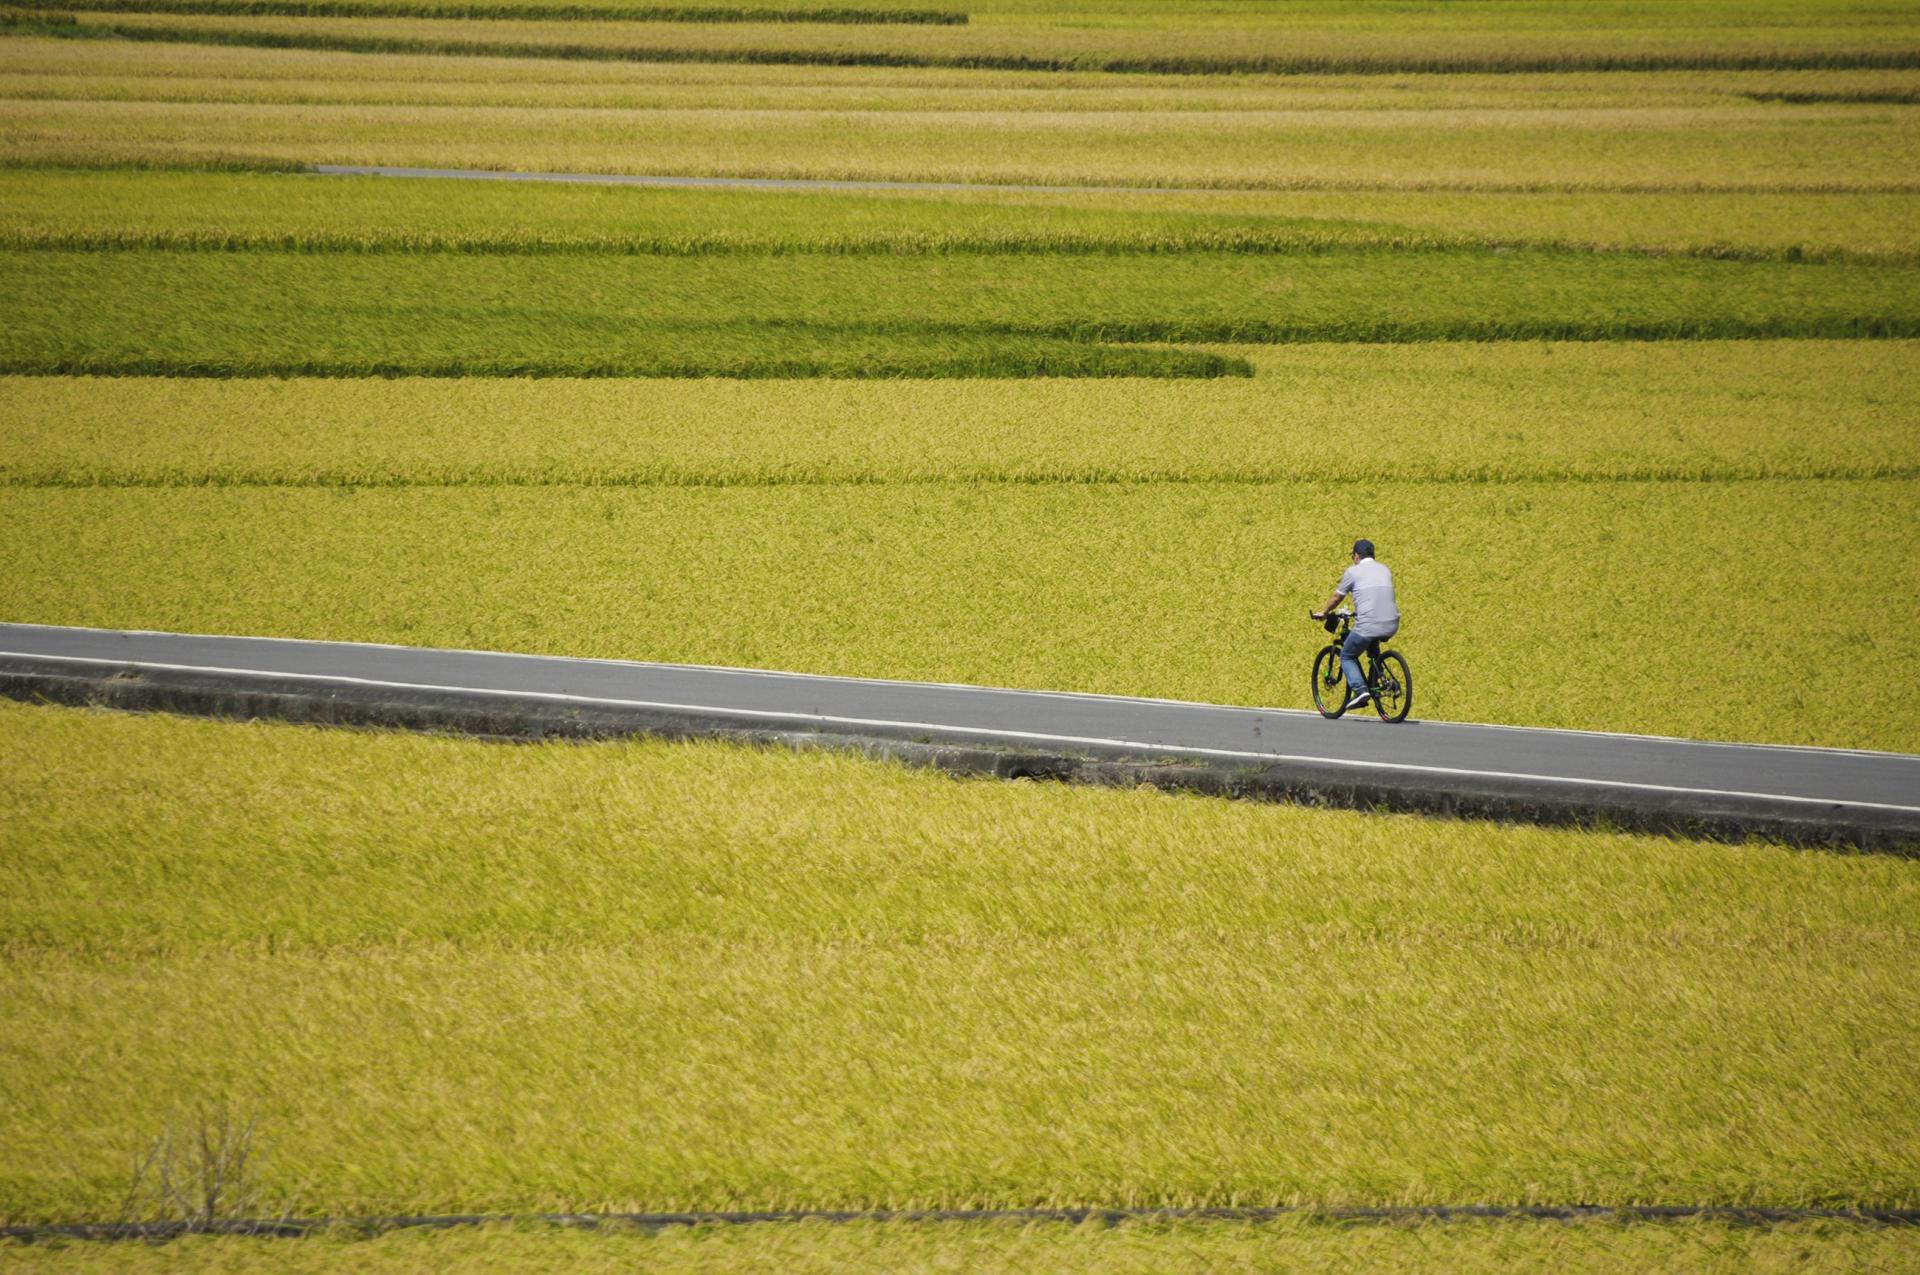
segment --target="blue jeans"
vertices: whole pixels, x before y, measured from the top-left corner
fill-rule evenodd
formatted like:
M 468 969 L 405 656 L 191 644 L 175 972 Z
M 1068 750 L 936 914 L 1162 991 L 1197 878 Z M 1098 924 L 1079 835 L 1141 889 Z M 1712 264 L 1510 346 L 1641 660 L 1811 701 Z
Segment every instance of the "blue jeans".
M 1382 633 L 1361 634 L 1357 631 L 1350 631 L 1341 646 L 1340 657 L 1350 696 L 1365 688 L 1366 683 L 1357 658 L 1373 643 L 1391 638 L 1397 630 L 1397 626 Z

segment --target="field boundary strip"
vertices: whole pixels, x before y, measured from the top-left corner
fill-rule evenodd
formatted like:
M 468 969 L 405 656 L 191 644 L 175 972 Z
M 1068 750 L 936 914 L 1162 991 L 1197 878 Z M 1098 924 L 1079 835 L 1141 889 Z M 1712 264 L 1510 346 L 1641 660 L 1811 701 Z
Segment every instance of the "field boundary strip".
M 789 473 L 702 472 L 694 469 L 593 473 L 549 471 L 495 473 L 475 468 L 444 470 L 418 476 L 389 472 L 315 468 L 278 472 L 268 469 L 172 469 L 153 471 L 76 466 L 72 470 L 36 469 L 0 458 L 0 489 L 65 491 L 197 489 L 388 490 L 494 488 L 560 488 L 594 490 L 675 489 L 769 489 L 829 487 L 1130 487 L 1150 484 L 1268 488 L 1318 488 L 1332 479 L 1281 472 L 1112 472 L 1068 469 L 1021 472 L 964 471 L 950 474 L 898 473 L 856 470 Z M 1728 484 L 1786 482 L 1911 482 L 1920 478 L 1920 465 L 1799 467 L 1691 469 L 1676 466 L 1614 471 L 1569 469 L 1510 474 L 1470 471 L 1362 475 L 1365 482 L 1497 487 L 1626 484 Z
M 1200 379 L 1255 375 L 1247 359 L 1192 350 L 1140 348 L 1124 340 L 1066 338 L 1052 348 L 987 350 L 974 355 L 920 354 L 806 358 L 775 355 L 709 360 L 643 355 L 623 360 L 558 361 L 537 359 L 482 360 L 425 358 L 405 362 L 296 360 L 251 363 L 223 359 L 75 356 L 0 358 L 0 375 L 46 377 L 94 376 L 230 380 L 315 378 L 336 379 L 461 378 L 819 380 L 1109 378 Z M 1045 333 L 961 331 L 958 335 L 1046 338 Z M 941 336 L 947 329 L 907 329 L 901 335 Z M 1893 336 L 1920 336 L 1918 319 Z
M 848 7 L 786 8 L 757 6 L 574 4 L 450 3 L 434 0 L 411 3 L 402 0 L 240 0 L 10 0 L 7 7 L 21 13 L 63 15 L 81 12 L 133 14 L 376 18 L 389 17 L 431 20 L 621 21 L 703 24 L 751 23 L 853 25 L 967 25 L 970 17 L 965 11 L 936 9 L 883 9 Z
M 1479 254 L 1521 251 L 1569 256 L 1903 266 L 1920 264 L 1920 251 L 1886 251 L 1817 246 L 1752 247 L 1727 244 L 1663 246 L 1550 239 L 1505 239 L 1419 234 L 1356 238 L 1251 231 L 1116 235 L 1074 232 L 993 235 L 962 232 L 917 232 L 827 235 L 812 239 L 691 234 L 668 236 L 584 236 L 443 232 L 212 231 L 188 229 L 92 230 L 0 228 L 0 251 L 237 253 L 267 252 L 352 256 L 396 255 L 713 257 L 724 256 L 942 257 L 983 256 L 1163 257 L 1199 253 L 1283 257 L 1366 256 L 1393 254 Z
M 0 155 L 0 171 L 32 171 L 373 176 L 677 188 L 749 189 L 805 191 L 817 190 L 1102 195 L 1234 196 L 1302 193 L 1516 195 L 1639 195 L 1920 196 L 1920 182 L 1894 182 L 1853 184 L 1764 182 L 1760 183 L 1544 182 L 1467 183 L 1426 180 L 1387 181 L 1308 178 L 1281 182 L 1222 183 L 1204 186 L 1144 186 L 1097 180 L 1071 184 L 980 182 L 951 179 L 784 177 L 745 173 L 726 175 L 644 174 L 493 169 L 435 169 L 372 165 L 330 165 L 276 157 L 233 154 L 187 160 L 161 156 L 105 158 Z M 1537 246 L 1529 241 L 1488 240 L 1486 247 Z M 1700 255 L 1738 255 L 1707 246 Z
M 1879 1226 L 1920 1226 L 1920 1209 L 1742 1206 L 1607 1206 L 1581 1205 L 1444 1205 L 1357 1207 L 1281 1206 L 1249 1207 L 1110 1207 L 892 1210 L 843 1210 L 405 1215 L 337 1218 L 262 1218 L 183 1222 L 89 1222 L 0 1226 L 0 1237 L 29 1243 L 43 1240 L 148 1241 L 198 1235 L 296 1238 L 331 1231 L 379 1232 L 404 1229 L 442 1229 L 495 1225 L 536 1225 L 589 1230 L 617 1227 L 644 1229 L 802 1223 L 857 1224 L 1052 1223 L 1113 1226 L 1128 1222 L 1201 1221 L 1255 1223 L 1297 1219 L 1328 1224 L 1497 1221 L 1663 1223 L 1701 1220 L 1765 1226 L 1814 1221 L 1836 1221 Z
M 72 9 L 35 11 L 41 19 L 33 34 L 98 39 L 102 34 L 133 41 L 362 53 L 554 59 L 582 61 L 864 67 L 1170 75 L 1287 75 L 1522 74 L 1670 70 L 1739 71 L 1920 69 L 1920 48 L 1793 53 L 1782 50 L 1746 53 L 1586 54 L 1509 58 L 1466 56 L 1419 57 L 1300 55 L 1195 58 L 1089 54 L 1073 56 L 978 53 L 926 54 L 879 50 L 748 48 L 729 49 L 636 45 L 621 46 L 351 35 L 329 32 L 260 31 L 237 28 L 142 26 L 103 21 L 74 25 Z
M 642 174 L 299 163 L 274 160 L 259 163 L 263 171 L 300 172 L 325 176 L 359 176 L 683 188 L 739 188 L 777 190 L 924 191 L 1197 196 L 1299 193 L 1303 192 L 1445 194 L 1579 194 L 1690 195 L 1695 194 L 1920 195 L 1920 183 L 1894 183 L 1838 187 L 1830 184 L 1660 184 L 1474 183 L 1311 180 L 1278 184 L 1190 186 L 1147 186 L 1097 183 L 1051 184 L 894 179 L 769 177 L 746 174 L 716 176 L 667 174 Z M 0 160 L 0 166 L 87 168 L 91 165 L 45 164 L 13 165 Z M 199 171 L 189 164 L 176 171 Z

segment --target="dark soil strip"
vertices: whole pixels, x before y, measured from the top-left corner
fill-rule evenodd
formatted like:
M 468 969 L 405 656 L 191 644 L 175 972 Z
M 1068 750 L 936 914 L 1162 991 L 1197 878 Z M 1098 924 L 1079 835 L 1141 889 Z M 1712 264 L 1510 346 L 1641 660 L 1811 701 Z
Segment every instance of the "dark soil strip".
M 1741 320 L 1604 321 L 1596 323 L 1515 320 L 1506 322 L 1361 320 L 1349 322 L 1270 323 L 1254 320 L 1214 322 L 1080 322 L 1045 324 L 874 325 L 868 333 L 913 338 L 1005 338 L 1005 346 L 943 353 L 849 351 L 843 355 L 743 354 L 729 359 L 640 350 L 607 358 L 471 358 L 423 353 L 410 358 L 247 358 L 183 351 L 172 355 L 87 350 L 0 353 L 0 375 L 205 378 L 322 378 L 479 377 L 833 379 L 1087 377 L 1250 377 L 1254 371 L 1246 359 L 1193 349 L 1157 348 L 1159 344 L 1425 343 L 1429 342 L 1770 340 L 1777 339 L 1879 340 L 1920 338 L 1920 315 L 1839 315 Z M 805 328 L 809 341 L 860 333 L 861 328 Z M 763 324 L 769 337 L 783 334 L 784 324 Z
M 104 29 L 127 40 L 328 51 L 657 63 L 718 63 L 1000 70 L 1030 72 L 1095 72 L 1161 74 L 1299 74 L 1542 73 L 1587 71 L 1920 69 L 1920 49 L 1797 52 L 1781 50 L 1734 54 L 1565 54 L 1524 57 L 1453 56 L 1449 57 L 1261 56 L 1238 58 L 1147 57 L 1097 55 L 1057 57 L 985 53 L 925 54 L 849 50 L 753 49 L 683 49 L 356 36 L 319 32 L 283 32 L 106 25 Z M 77 30 L 87 35 L 103 28 L 87 24 Z
M 1876 104 L 1909 105 L 1920 104 L 1920 90 L 1889 89 L 1884 90 L 1832 91 L 1745 91 L 1737 95 L 1754 101 L 1798 105 L 1821 104 Z
M 1144 484 L 1284 488 L 1324 484 L 1326 478 L 1259 471 L 1170 471 L 1106 472 L 1067 468 L 1035 471 L 967 471 L 953 475 L 897 474 L 869 469 L 823 469 L 809 472 L 705 471 L 689 468 L 636 469 L 586 474 L 560 466 L 534 472 L 499 473 L 476 467 L 451 466 L 427 473 L 312 468 L 290 473 L 240 466 L 229 469 L 192 469 L 34 468 L 0 461 L 0 489 L 77 490 L 263 489 L 386 490 L 472 488 L 550 488 L 620 490 L 651 488 L 744 489 L 824 487 L 1128 487 Z M 1567 469 L 1522 473 L 1474 470 L 1359 475 L 1365 481 L 1417 479 L 1420 483 L 1481 487 L 1650 484 L 1728 484 L 1762 482 L 1911 482 L 1920 479 L 1920 465 L 1889 464 L 1827 467 L 1762 466 L 1709 469 L 1656 466 L 1615 471 Z
M 1115 1225 L 1130 1221 L 1202 1221 L 1261 1222 L 1295 1218 L 1339 1224 L 1516 1220 L 1563 1222 L 1590 1220 L 1638 1223 L 1708 1220 L 1759 1226 L 1826 1220 L 1886 1226 L 1920 1226 L 1920 1209 L 1747 1208 L 1699 1206 L 1501 1206 L 1495 1205 L 1362 1208 L 1269 1207 L 1265 1208 L 1123 1208 L 866 1211 L 804 1210 L 768 1212 L 557 1214 L 470 1214 L 331 1219 L 233 1219 L 208 1222 L 82 1223 L 0 1227 L 0 1237 L 29 1242 L 56 1239 L 151 1241 L 189 1235 L 236 1235 L 287 1239 L 332 1230 L 376 1232 L 413 1228 L 441 1229 L 494 1224 L 537 1224 L 582 1229 L 817 1223 L 1050 1223 Z
M 575 4 L 449 3 L 432 0 L 410 3 L 400 0 L 174 0 L 9 0 L 9 8 L 53 15 L 89 12 L 196 15 L 397 18 L 473 20 L 615 21 L 702 23 L 795 23 L 849 25 L 966 25 L 969 16 L 963 11 L 924 9 L 799 8 Z
M 730 361 L 664 356 L 616 361 L 422 359 L 413 361 L 298 360 L 248 362 L 220 359 L 97 356 L 0 358 L 0 375 L 41 376 L 132 376 L 212 379 L 271 378 L 460 378 L 464 377 L 722 379 L 1016 379 L 1042 377 L 1099 378 L 1201 378 L 1253 376 L 1252 366 L 1243 358 L 1193 350 L 1116 348 L 1107 344 L 1062 344 L 1026 350 L 1018 347 L 952 355 L 849 355 L 844 358 L 748 357 Z
M 804 239 L 723 235 L 576 237 L 491 233 L 271 231 L 0 229 L 0 250 L 80 252 L 279 252 L 321 255 L 621 256 L 674 257 L 737 256 L 1160 256 L 1193 253 L 1226 253 L 1251 256 L 1315 256 L 1384 253 L 1480 253 L 1519 249 L 1573 255 L 1781 262 L 1857 262 L 1906 265 L 1920 263 L 1920 253 L 1872 252 L 1825 246 L 1754 247 L 1730 245 L 1659 247 L 1552 241 L 1511 241 L 1413 233 L 1358 240 L 1246 231 L 1101 236 L 1068 232 L 994 235 L 961 233 L 833 235 Z
M 854 178 L 807 178 L 742 175 L 716 176 L 561 172 L 332 164 L 297 164 L 289 160 L 228 160 L 235 168 L 306 172 L 325 176 L 378 177 L 675 188 L 740 188 L 760 190 L 991 192 L 1062 194 L 1096 193 L 1193 195 L 1301 192 L 1515 194 L 1626 194 L 1659 195 L 1725 194 L 1920 195 L 1920 183 L 1888 183 L 1851 185 L 1767 183 L 1466 183 L 1420 180 L 1393 182 L 1309 179 L 1280 183 L 1198 186 L 1140 185 L 1095 181 L 1067 184 Z M 0 161 L 0 167 L 47 167 L 85 170 L 99 165 L 43 161 Z M 195 172 L 196 165 L 154 165 Z

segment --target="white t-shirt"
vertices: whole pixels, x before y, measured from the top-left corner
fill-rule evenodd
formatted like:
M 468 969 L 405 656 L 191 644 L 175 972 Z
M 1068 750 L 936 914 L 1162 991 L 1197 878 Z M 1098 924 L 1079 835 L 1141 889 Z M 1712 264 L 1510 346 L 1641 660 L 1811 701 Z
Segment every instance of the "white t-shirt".
M 1355 617 L 1352 631 L 1364 637 L 1386 637 L 1396 632 L 1400 619 L 1390 570 L 1369 556 L 1349 567 L 1339 580 L 1338 593 L 1352 598 Z

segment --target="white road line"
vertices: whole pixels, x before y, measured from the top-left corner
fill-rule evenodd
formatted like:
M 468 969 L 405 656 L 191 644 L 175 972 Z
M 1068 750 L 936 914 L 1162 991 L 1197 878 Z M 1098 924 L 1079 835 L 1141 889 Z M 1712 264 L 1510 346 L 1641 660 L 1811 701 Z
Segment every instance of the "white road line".
M 1109 703 L 1137 703 L 1232 712 L 1319 717 L 1314 710 L 1230 705 L 1157 697 L 1078 692 L 954 682 L 921 681 L 702 664 L 555 655 L 466 648 L 428 648 L 403 644 L 251 635 L 193 634 L 161 630 L 122 630 L 0 621 L 0 628 L 35 629 L 50 633 L 79 633 L 269 643 L 349 649 L 363 648 L 406 652 L 423 655 L 442 654 L 556 662 L 603 667 L 701 672 L 752 678 L 787 679 L 1053 698 Z
M 1694 795 L 1706 795 L 1860 810 L 1879 810 L 1920 814 L 1920 807 L 1881 803 L 1547 775 L 1513 771 L 1496 771 L 1150 743 L 1119 738 L 1087 737 L 926 722 L 863 718 L 578 695 L 561 692 L 515 691 L 331 675 L 0 651 L 0 657 L 73 662 L 123 668 L 145 668 L 263 678 L 278 678 L 516 699 L 532 698 L 550 701 L 709 714 L 734 717 L 956 733 L 982 737 L 1153 751 L 1165 754 L 1332 765 L 1362 770 L 1387 770 L 1458 777 L 1501 778 L 1593 787 Z
M 246 635 L 189 634 L 160 630 L 118 630 L 0 621 L 0 628 L 37 629 L 42 631 L 255 642 L 346 649 L 365 648 L 426 654 L 451 654 L 497 658 L 543 660 L 604 667 L 702 672 L 749 678 L 784 679 L 945 690 L 1099 703 L 1146 704 L 1234 713 L 1318 718 L 1314 710 L 1221 704 L 1161 697 L 1116 695 L 951 682 L 933 682 L 696 664 L 553 655 L 463 648 L 426 648 L 402 644 Z M 1920 755 L 1877 750 L 1717 740 L 1564 727 L 1533 727 L 1510 724 L 1423 718 L 1409 724 L 1474 730 L 1566 735 L 1712 748 L 1863 757 L 1920 762 Z

